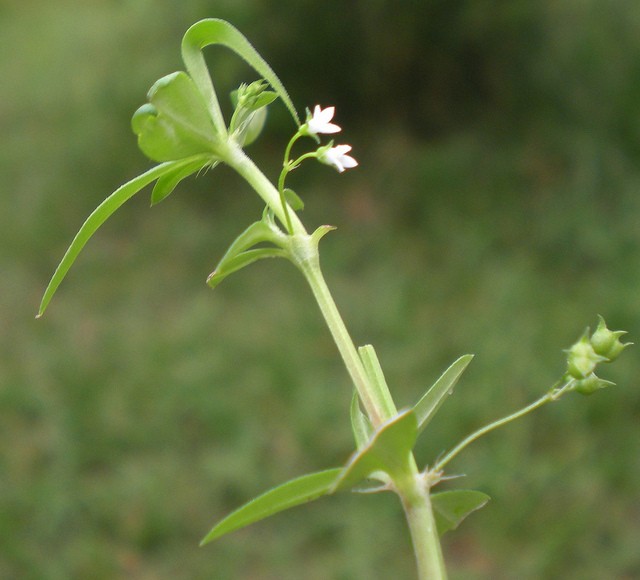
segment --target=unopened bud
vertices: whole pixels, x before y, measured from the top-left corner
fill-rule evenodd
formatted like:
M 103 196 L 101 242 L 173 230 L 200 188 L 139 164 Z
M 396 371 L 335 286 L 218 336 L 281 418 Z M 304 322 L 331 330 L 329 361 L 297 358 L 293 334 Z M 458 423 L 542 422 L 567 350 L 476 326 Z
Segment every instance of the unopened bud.
M 571 348 L 566 351 L 568 353 L 567 360 L 568 366 L 567 371 L 573 378 L 580 379 L 584 379 L 590 376 L 595 369 L 598 363 L 608 359 L 596 353 L 589 339 L 587 329 L 579 341 L 574 344 Z
M 625 331 L 612 331 L 608 329 L 603 318 L 599 315 L 599 323 L 597 328 L 590 339 L 594 352 L 603 357 L 609 362 L 615 360 L 627 346 L 629 346 L 633 343 L 622 343 L 619 338 L 627 332 Z
M 585 395 L 590 395 L 598 390 L 615 385 L 615 383 L 602 379 L 601 379 L 593 373 L 585 378 L 580 380 L 575 383 L 574 390 L 579 393 Z

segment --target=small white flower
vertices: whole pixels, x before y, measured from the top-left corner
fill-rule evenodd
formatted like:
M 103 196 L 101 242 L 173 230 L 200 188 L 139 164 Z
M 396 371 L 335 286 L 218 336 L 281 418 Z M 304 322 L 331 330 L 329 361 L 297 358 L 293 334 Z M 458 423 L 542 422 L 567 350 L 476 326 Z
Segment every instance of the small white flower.
M 308 133 L 312 135 L 323 134 L 332 134 L 341 131 L 342 128 L 330 122 L 335 114 L 335 106 L 328 107 L 323 110 L 318 104 L 314 108 L 313 115 L 307 119 L 306 124 Z
M 321 152 L 318 157 L 321 162 L 334 167 L 337 171 L 341 173 L 346 169 L 357 167 L 358 163 L 354 158 L 346 154 L 353 148 L 349 145 L 344 144 L 328 148 Z

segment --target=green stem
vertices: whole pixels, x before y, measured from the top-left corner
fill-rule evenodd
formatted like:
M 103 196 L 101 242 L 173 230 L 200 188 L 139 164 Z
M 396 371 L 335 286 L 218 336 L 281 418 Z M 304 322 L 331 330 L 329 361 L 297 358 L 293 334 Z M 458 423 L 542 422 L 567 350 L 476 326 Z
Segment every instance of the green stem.
M 553 389 L 529 405 L 518 411 L 489 424 L 471 434 L 462 441 L 434 465 L 433 471 L 439 471 L 465 448 L 482 436 L 514 420 L 519 418 L 536 409 L 548 403 L 557 399 L 557 393 L 562 391 L 562 389 Z
M 415 460 L 411 457 L 413 467 L 411 476 L 399 481 L 394 482 L 401 500 L 411 535 L 418 573 L 419 580 L 446 580 L 447 575 L 439 537 L 432 508 L 428 486 L 415 467 Z
M 363 405 L 374 427 L 383 423 L 385 419 L 384 402 L 379 398 L 371 387 L 364 367 L 356 349 L 329 290 L 320 269 L 317 248 L 315 253 L 308 255 L 306 259 L 300 260 L 297 264 L 308 282 L 328 326 Z
M 290 255 L 307 280 L 345 364 L 362 403 L 374 427 L 384 423 L 395 408 L 383 378 L 378 378 L 377 385 L 373 385 L 339 312 L 320 269 L 317 238 L 308 234 L 295 212 L 281 203 L 281 193 L 239 148 L 230 146 L 225 153 L 225 162 L 237 171 L 252 186 L 283 224 L 289 226 L 290 236 Z M 393 482 L 403 505 L 412 539 L 420 580 L 446 580 L 445 566 L 429 495 L 429 487 L 424 478 L 418 471 L 413 454 L 407 456 L 407 468 Z M 376 353 L 370 354 L 368 359 L 375 372 L 377 360 L 370 359 Z
M 240 147 L 230 142 L 221 155 L 225 162 L 236 171 L 249 183 L 265 202 L 291 234 L 308 235 L 304 226 L 294 211 L 286 203 L 282 203 L 280 192 L 243 151 Z

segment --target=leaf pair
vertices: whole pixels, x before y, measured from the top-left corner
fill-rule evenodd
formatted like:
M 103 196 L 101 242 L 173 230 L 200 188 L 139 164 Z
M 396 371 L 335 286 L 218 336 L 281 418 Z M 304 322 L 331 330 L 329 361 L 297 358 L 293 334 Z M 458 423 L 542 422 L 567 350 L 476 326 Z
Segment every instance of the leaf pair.
M 151 159 L 162 163 L 121 186 L 96 208 L 82 225 L 59 264 L 44 293 L 37 316 L 42 316 L 54 294 L 82 249 L 97 230 L 119 207 L 145 187 L 157 180 L 151 199 L 152 205 L 164 200 L 184 178 L 224 160 L 224 145 L 229 136 L 212 82 L 201 51 L 204 47 L 217 44 L 228 47 L 255 69 L 275 91 L 262 97 L 258 104 L 262 105 L 270 99 L 274 93 L 283 100 L 297 125 L 299 121 L 296 111 L 283 85 L 273 71 L 241 33 L 225 20 L 209 19 L 198 22 L 188 29 L 182 41 L 182 55 L 188 73 L 176 72 L 162 78 L 153 85 L 148 94 L 149 102 L 138 109 L 132 119 L 132 130 L 136 133 L 141 150 Z M 243 141 L 247 142 L 248 136 L 243 134 Z
M 417 423 L 414 411 L 406 411 L 379 429 L 367 447 L 357 453 L 344 468 L 331 469 L 302 476 L 270 490 L 252 500 L 230 514 L 213 527 L 200 544 L 204 545 L 229 533 L 296 506 L 318 499 L 323 496 L 351 487 L 376 470 L 383 469 L 388 471 L 400 468 L 401 458 L 409 453 L 417 436 Z M 472 490 L 456 490 L 433 494 L 431 499 L 439 535 L 457 527 L 469 514 L 485 505 L 489 499 L 488 495 Z
M 258 260 L 265 258 L 285 258 L 289 256 L 285 249 L 287 238 L 276 226 L 269 211 L 265 210 L 262 220 L 253 223 L 241 234 L 237 237 L 208 278 L 207 283 L 210 287 L 214 288 L 228 276 L 233 273 Z M 269 243 L 268 247 L 255 248 L 255 246 L 262 243 Z
M 402 471 L 421 431 L 426 427 L 453 388 L 473 357 L 466 354 L 454 362 L 432 386 L 413 408 L 397 413 L 393 407 L 394 416 L 375 431 L 362 411 L 356 393 L 351 403 L 351 419 L 357 450 L 344 467 L 317 472 L 297 478 L 264 493 L 228 515 L 213 528 L 202 541 L 203 545 L 231 532 L 285 510 L 336 492 L 353 488 L 365 479 L 375 479 L 382 483 L 375 488 L 355 491 L 381 491 L 389 489 L 392 477 Z M 486 494 L 472 490 L 453 490 L 431 494 L 430 498 L 439 534 L 455 529 L 468 515 L 484 506 L 490 498 Z M 369 378 L 380 388 L 387 386 L 372 346 L 367 345 L 359 351 Z M 386 411 L 391 411 L 394 403 L 386 403 Z

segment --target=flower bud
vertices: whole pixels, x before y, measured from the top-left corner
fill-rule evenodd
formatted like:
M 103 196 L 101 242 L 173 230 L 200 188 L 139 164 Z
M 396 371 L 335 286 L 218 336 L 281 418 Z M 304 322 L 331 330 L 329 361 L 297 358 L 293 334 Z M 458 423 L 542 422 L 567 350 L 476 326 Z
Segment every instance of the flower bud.
M 585 378 L 580 380 L 575 383 L 574 390 L 579 393 L 585 395 L 590 395 L 599 390 L 611 386 L 615 386 L 615 383 L 601 379 L 593 373 Z
M 590 376 L 595 369 L 598 363 L 608 359 L 596 353 L 589 339 L 587 329 L 578 342 L 575 343 L 571 348 L 566 351 L 568 353 L 567 360 L 568 366 L 567 371 L 573 378 L 580 379 L 584 379 Z
M 597 328 L 591 337 L 590 341 L 594 351 L 599 355 L 604 357 L 609 362 L 615 360 L 626 347 L 633 343 L 622 343 L 619 337 L 627 333 L 624 331 L 612 331 L 608 329 L 603 318 L 599 315 L 599 323 Z

